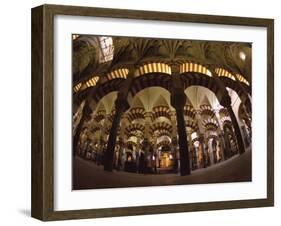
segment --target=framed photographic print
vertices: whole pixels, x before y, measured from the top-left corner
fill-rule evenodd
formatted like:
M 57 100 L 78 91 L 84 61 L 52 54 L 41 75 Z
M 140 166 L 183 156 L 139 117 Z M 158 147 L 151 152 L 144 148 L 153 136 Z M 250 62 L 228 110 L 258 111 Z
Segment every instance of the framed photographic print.
M 270 19 L 234 17 L 98 8 L 51 5 L 44 5 L 32 9 L 32 216 L 42 220 L 58 220 L 210 210 L 272 206 L 274 202 L 274 41 L 274 21 Z

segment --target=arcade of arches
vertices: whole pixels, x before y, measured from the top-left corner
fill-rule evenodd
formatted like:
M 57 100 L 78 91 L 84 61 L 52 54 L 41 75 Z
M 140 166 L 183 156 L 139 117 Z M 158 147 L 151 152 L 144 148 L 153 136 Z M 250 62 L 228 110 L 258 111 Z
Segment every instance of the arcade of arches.
M 163 184 L 161 175 L 170 175 L 170 177 L 187 178 L 200 171 L 200 175 L 208 174 L 208 170 L 231 165 L 234 158 L 241 166 L 240 158 L 251 152 L 251 45 L 247 43 L 214 42 L 208 41 L 173 40 L 150 39 L 146 38 L 104 37 L 80 35 L 73 35 L 73 132 L 74 188 L 93 188 L 98 187 L 99 179 L 98 171 L 101 178 L 106 172 L 113 178 L 135 175 L 135 180 L 142 180 L 144 186 L 152 184 L 137 177 L 151 177 Z M 232 181 L 240 181 L 251 180 L 251 170 L 240 172 L 244 167 L 236 167 Z M 79 178 L 95 178 L 96 185 L 87 186 L 79 185 Z M 118 181 L 113 184 L 107 187 L 119 187 Z M 204 183 L 211 182 L 207 179 L 199 182 Z M 224 170 L 220 168 L 220 172 L 214 171 L 223 174 Z M 89 167 L 86 170 L 84 164 Z M 212 182 L 230 181 L 226 180 Z

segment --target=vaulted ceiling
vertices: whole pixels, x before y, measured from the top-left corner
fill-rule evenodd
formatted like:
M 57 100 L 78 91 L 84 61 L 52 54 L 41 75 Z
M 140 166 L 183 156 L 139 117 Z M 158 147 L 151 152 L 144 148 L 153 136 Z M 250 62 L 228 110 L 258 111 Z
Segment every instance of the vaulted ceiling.
M 251 81 L 251 43 L 224 42 L 210 41 L 186 40 L 155 39 L 151 38 L 114 37 L 103 37 L 83 35 L 76 37 L 73 41 L 73 73 L 74 85 L 87 80 L 95 75 L 99 75 L 100 79 L 109 72 L 122 67 L 128 68 L 131 65 L 141 65 L 152 62 L 156 62 L 181 64 L 187 62 L 197 63 L 209 67 L 221 68 L 233 74 L 243 75 L 246 80 Z M 107 43 L 108 46 L 102 42 L 108 41 L 102 38 L 110 38 L 110 42 Z

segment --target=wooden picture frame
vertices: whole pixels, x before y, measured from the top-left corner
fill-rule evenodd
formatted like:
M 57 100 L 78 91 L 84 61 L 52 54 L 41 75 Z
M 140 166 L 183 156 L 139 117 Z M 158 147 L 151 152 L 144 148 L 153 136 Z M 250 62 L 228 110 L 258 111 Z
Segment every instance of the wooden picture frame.
M 45 221 L 56 220 L 108 217 L 135 215 L 168 213 L 194 211 L 229 209 L 272 206 L 274 205 L 274 19 L 250 18 L 188 14 L 131 10 L 99 8 L 52 5 L 43 5 L 32 9 L 32 188 L 31 213 L 32 217 Z M 189 203 L 183 203 L 163 205 L 90 209 L 81 209 L 65 211 L 54 211 L 54 143 L 53 139 L 54 127 L 54 38 L 54 15 L 62 15 L 117 18 L 162 21 L 214 24 L 219 25 L 233 25 L 262 27 L 267 29 L 267 198 L 242 200 Z

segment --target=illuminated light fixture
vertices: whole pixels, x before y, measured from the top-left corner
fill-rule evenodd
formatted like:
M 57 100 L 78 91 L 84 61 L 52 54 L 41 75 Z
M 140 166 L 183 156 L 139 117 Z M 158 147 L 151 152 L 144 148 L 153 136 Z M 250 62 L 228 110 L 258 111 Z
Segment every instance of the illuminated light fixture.
M 73 90 L 75 91 L 73 92 L 78 92 L 80 89 L 82 85 L 81 81 L 79 84 L 78 82 L 78 84 L 74 86 Z
M 184 63 L 180 65 L 180 74 L 190 72 L 195 72 L 207 75 L 207 76 L 212 77 L 212 73 L 204 66 L 200 64 L 188 62 L 186 63 Z
M 216 74 L 220 77 L 223 76 L 221 77 L 226 77 L 231 79 L 235 81 L 236 81 L 235 76 L 226 70 L 222 68 L 216 68 L 215 70 Z
M 244 83 L 249 86 L 249 82 L 241 75 L 240 74 L 236 74 L 237 79 L 241 82 Z
M 126 68 L 121 68 L 116 70 L 115 70 L 107 74 L 107 78 L 109 81 L 115 79 L 119 78 L 126 79 L 129 72 L 130 71 Z
M 172 75 L 171 68 L 168 64 L 162 63 L 150 63 L 141 66 L 137 69 L 135 73 L 135 77 L 137 77 L 145 74 L 152 73 L 162 73 Z
M 246 54 L 245 53 L 241 51 L 240 53 L 239 51 L 239 56 L 241 60 L 245 61 L 246 57 Z
M 73 40 L 77 39 L 80 35 L 77 34 L 73 34 L 72 37 Z

